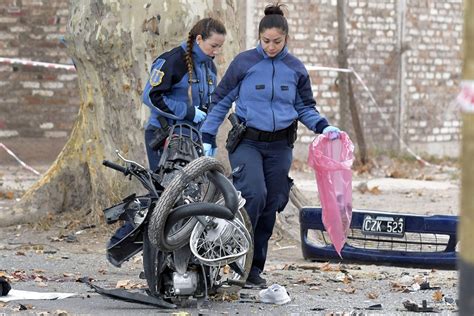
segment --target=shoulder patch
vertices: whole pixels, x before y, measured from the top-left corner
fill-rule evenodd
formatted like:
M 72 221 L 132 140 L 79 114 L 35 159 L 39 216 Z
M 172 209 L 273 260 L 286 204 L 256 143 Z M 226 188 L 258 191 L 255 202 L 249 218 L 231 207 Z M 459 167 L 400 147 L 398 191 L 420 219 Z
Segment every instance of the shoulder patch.
M 153 63 L 152 68 L 150 74 L 150 79 L 149 81 L 151 86 L 157 86 L 161 84 L 163 77 L 165 74 L 161 69 L 166 60 L 164 59 L 158 59 Z

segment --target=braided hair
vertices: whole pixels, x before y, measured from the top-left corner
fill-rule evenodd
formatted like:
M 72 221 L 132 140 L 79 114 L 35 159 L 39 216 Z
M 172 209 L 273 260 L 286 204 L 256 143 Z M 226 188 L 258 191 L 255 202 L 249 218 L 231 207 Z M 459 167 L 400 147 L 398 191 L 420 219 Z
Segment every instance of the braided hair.
M 187 44 L 185 56 L 185 60 L 188 71 L 188 81 L 189 85 L 188 90 L 188 95 L 191 105 L 192 103 L 192 90 L 191 88 L 193 80 L 193 75 L 194 69 L 192 55 L 192 51 L 194 43 L 196 40 L 197 35 L 201 35 L 203 40 L 205 40 L 211 36 L 213 32 L 214 33 L 225 35 L 226 31 L 225 27 L 223 23 L 213 18 L 205 18 L 198 21 L 192 28 L 188 34 Z

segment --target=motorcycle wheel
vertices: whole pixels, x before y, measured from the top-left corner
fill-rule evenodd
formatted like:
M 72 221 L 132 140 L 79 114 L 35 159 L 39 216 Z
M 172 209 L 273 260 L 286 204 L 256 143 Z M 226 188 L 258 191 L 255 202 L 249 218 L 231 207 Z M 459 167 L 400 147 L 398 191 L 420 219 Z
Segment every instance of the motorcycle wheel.
M 193 182 L 200 177 L 204 177 L 205 173 L 212 170 L 223 172 L 224 168 L 222 164 L 217 160 L 213 158 L 204 156 L 196 159 L 189 163 L 170 183 L 162 194 L 151 215 L 148 227 L 148 237 L 152 244 L 163 251 L 170 252 L 181 247 L 189 242 L 189 237 L 198 219 L 193 218 L 184 220 L 179 227 L 175 229 L 168 236 L 164 236 L 164 232 L 167 219 L 177 200 L 187 185 Z M 208 181 L 203 185 L 208 185 L 202 202 L 211 202 L 215 200 L 216 196 L 216 191 L 214 186 Z
M 228 292 L 237 292 L 244 286 L 251 269 L 254 251 L 253 236 L 253 230 L 251 221 L 246 210 L 242 206 L 235 215 L 245 226 L 252 238 L 247 254 L 236 262 L 242 267 L 244 273 L 241 275 L 231 268 L 232 265 L 224 267 L 209 267 L 211 277 L 218 275 L 222 279 L 209 290 L 209 294 L 212 294 L 224 291 Z M 229 280 L 224 288 L 223 284 L 226 284 L 225 280 Z M 223 271 L 230 269 L 227 273 Z
M 147 282 L 149 290 L 149 295 L 157 297 L 160 297 L 160 293 L 161 287 L 160 283 L 161 281 L 160 275 L 162 270 L 161 256 L 163 255 L 150 241 L 148 237 L 148 231 L 149 230 L 145 229 L 143 241 L 143 265 L 145 278 Z

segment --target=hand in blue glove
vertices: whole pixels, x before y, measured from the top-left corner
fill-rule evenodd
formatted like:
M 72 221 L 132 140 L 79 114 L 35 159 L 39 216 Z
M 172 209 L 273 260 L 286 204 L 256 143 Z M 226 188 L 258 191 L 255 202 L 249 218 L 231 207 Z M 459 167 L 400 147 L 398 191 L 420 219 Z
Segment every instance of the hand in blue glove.
M 328 134 L 328 136 L 330 140 L 334 140 L 340 137 L 340 132 L 341 132 L 339 128 L 332 126 L 328 126 L 323 130 L 323 134 Z
M 205 156 L 214 157 L 217 155 L 217 147 L 213 148 L 212 149 L 212 145 L 208 143 L 203 143 L 203 147 Z
M 197 108 L 195 108 L 195 114 L 193 120 L 194 124 L 195 122 L 196 124 L 201 122 L 206 118 L 207 114 L 201 110 Z

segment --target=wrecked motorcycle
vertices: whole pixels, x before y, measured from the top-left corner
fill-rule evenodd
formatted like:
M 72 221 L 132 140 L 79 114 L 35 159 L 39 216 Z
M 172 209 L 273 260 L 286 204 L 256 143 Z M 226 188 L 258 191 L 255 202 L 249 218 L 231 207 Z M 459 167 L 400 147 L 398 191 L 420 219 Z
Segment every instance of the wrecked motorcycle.
M 249 272 L 253 255 L 252 229 L 250 220 L 244 208 L 245 201 L 224 174 L 224 167 L 218 160 L 203 155 L 203 148 L 200 133 L 190 125 L 179 124 L 173 126 L 169 132 L 157 170 L 154 172 L 118 154 L 125 166 L 104 160 L 103 164 L 139 181 L 149 193 L 142 195 L 133 194 L 127 197 L 120 203 L 104 210 L 105 219 L 109 225 L 121 219 L 131 224 L 133 229 L 127 236 L 107 248 L 109 258 L 119 265 L 126 261 L 143 250 L 143 273 L 148 285 L 147 294 L 162 299 L 168 302 L 177 303 L 190 297 L 205 298 L 222 290 L 237 290 L 244 285 Z

